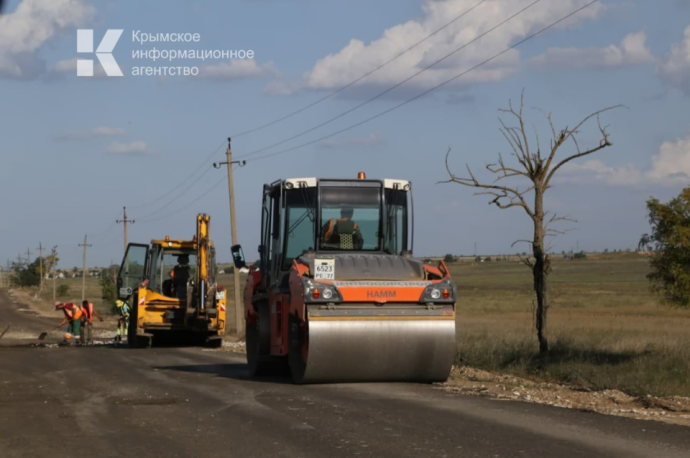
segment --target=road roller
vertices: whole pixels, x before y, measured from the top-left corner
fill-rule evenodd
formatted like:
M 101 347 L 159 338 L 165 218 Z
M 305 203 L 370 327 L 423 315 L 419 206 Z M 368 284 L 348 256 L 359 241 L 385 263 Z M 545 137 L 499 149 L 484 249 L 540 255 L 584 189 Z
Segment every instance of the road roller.
M 448 378 L 456 353 L 455 320 L 457 289 L 444 262 L 429 266 L 413 256 L 414 215 L 411 182 L 397 179 L 368 179 L 362 171 L 355 179 L 300 178 L 279 180 L 263 186 L 259 264 L 251 266 L 243 293 L 247 359 L 251 376 L 275 375 L 289 371 L 295 383 L 364 382 L 388 381 L 441 382 Z M 231 247 L 235 268 L 245 268 L 247 264 L 241 245 Z

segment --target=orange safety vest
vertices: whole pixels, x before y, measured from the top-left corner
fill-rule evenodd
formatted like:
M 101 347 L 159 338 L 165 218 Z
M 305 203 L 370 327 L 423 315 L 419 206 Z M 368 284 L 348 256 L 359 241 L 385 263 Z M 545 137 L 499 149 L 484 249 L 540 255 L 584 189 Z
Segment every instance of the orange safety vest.
M 94 308 L 93 304 L 89 302 L 87 307 L 83 307 L 82 305 L 82 311 L 83 309 L 85 319 L 90 323 L 92 323 L 93 319 L 93 314 Z
M 332 235 L 334 222 L 339 221 L 337 222 L 344 221 L 349 221 L 351 220 L 345 218 L 341 218 L 339 219 L 330 219 L 329 224 L 329 226 L 324 236 L 324 241 L 329 241 L 329 240 L 331 236 Z M 357 225 L 358 224 L 354 223 L 354 228 L 357 229 Z
M 68 303 L 64 305 L 63 311 L 66 317 L 71 321 L 78 320 L 82 315 L 82 309 L 73 303 Z

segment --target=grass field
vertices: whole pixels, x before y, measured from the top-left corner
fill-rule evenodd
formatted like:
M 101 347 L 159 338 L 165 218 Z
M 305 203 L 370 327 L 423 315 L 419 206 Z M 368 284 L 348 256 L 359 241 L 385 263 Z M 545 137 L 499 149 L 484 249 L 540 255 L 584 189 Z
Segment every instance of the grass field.
M 550 291 L 555 300 L 549 312 L 548 329 L 552 351 L 546 359 L 539 357 L 533 323 L 533 295 L 530 270 L 515 262 L 461 263 L 449 264 L 459 291 L 458 316 L 458 359 L 460 364 L 531 378 L 569 383 L 583 388 L 602 389 L 619 389 L 633 395 L 690 395 L 690 312 L 660 308 L 649 291 L 646 277 L 649 267 L 649 258 L 632 253 L 589 255 L 588 259 L 571 261 L 555 259 L 553 272 L 550 278 Z

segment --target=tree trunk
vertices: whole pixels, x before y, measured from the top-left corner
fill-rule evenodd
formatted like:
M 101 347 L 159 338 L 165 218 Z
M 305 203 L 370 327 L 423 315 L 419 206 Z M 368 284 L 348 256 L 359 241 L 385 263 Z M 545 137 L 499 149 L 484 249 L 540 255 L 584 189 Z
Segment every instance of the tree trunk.
M 535 319 L 535 325 L 539 342 L 539 346 L 540 354 L 545 354 L 549 351 L 547 332 L 547 314 L 548 306 L 547 283 L 547 275 L 549 271 L 549 261 L 544 250 L 544 241 L 545 235 L 543 205 L 543 190 L 536 188 L 535 193 L 534 236 L 533 241 L 533 255 L 535 259 L 533 270 L 534 289 L 536 294 L 537 303 L 537 307 Z

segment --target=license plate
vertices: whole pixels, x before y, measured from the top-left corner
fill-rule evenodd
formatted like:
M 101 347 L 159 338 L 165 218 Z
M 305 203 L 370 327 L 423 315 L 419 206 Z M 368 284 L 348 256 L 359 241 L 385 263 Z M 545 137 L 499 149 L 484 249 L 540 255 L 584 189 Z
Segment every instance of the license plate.
M 335 259 L 315 259 L 315 267 L 314 280 L 334 280 L 335 276 Z

